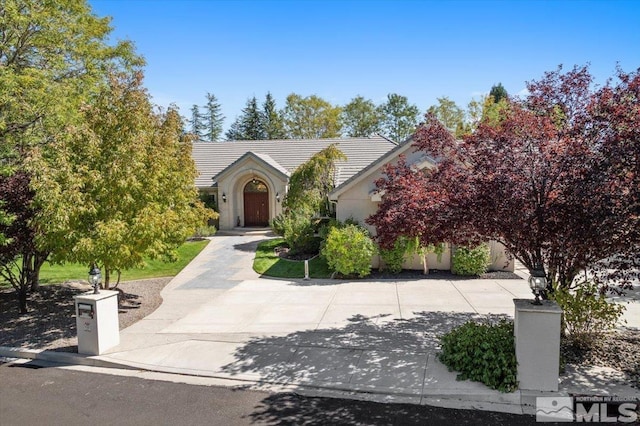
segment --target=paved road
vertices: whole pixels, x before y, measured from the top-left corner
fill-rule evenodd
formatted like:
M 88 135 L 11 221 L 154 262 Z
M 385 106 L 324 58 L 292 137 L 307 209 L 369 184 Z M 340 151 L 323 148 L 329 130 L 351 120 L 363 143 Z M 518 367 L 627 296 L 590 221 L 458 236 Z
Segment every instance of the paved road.
M 3 426 L 24 425 L 152 425 L 323 425 L 477 425 L 534 425 L 535 419 L 529 416 L 467 410 L 458 410 L 408 404 L 389 404 L 339 399 L 305 397 L 289 393 L 276 394 L 211 386 L 199 386 L 54 368 L 42 368 L 29 364 L 2 364 L 0 369 L 0 422 Z

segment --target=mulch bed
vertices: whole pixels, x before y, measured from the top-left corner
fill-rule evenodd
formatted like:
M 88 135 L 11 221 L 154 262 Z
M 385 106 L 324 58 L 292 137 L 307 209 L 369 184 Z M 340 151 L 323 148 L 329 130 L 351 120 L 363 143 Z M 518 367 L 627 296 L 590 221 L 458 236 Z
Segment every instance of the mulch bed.
M 88 284 L 80 282 L 70 282 L 61 284 L 43 286 L 28 297 L 28 314 L 20 314 L 15 291 L 11 288 L 0 288 L 0 346 L 20 347 L 34 349 L 46 349 L 70 352 L 77 352 L 77 339 L 74 296 L 91 290 Z M 119 283 L 119 325 L 122 330 L 153 312 L 163 302 L 159 292 L 172 278 L 156 278 L 143 280 L 125 282 Z

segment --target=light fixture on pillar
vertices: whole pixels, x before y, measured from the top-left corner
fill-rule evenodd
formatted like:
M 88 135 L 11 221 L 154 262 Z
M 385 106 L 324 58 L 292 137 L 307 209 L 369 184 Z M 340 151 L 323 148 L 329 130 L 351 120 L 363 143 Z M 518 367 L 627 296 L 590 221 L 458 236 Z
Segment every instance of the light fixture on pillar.
M 535 299 L 532 303 L 536 305 L 541 305 L 540 296 L 542 291 L 546 289 L 547 285 L 547 281 L 546 274 L 543 267 L 538 267 L 530 271 L 529 285 L 532 291 L 535 296 Z
M 276 192 L 276 200 L 279 204 L 280 200 L 280 196 L 279 192 Z
M 223 202 L 226 203 L 227 201 L 226 195 L 223 191 L 222 198 Z
M 99 288 L 101 281 L 101 272 L 99 268 L 98 268 L 96 264 L 93 264 L 89 271 L 89 282 L 92 286 L 94 290 L 93 294 L 99 294 Z

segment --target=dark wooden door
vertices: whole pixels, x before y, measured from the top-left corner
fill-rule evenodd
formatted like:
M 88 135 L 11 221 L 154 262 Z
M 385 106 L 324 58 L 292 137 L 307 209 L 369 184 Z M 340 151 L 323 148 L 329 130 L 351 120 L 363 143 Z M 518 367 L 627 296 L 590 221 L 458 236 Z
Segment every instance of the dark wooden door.
M 269 192 L 244 192 L 244 211 L 245 221 L 244 223 L 246 227 L 265 227 L 269 225 L 268 193 Z

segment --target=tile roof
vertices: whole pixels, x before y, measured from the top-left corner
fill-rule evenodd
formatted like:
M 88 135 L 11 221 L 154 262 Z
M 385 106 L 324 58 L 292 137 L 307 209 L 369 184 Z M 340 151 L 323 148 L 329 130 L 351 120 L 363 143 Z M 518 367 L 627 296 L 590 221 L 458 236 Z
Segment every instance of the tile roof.
M 286 174 L 290 174 L 301 164 L 308 160 L 311 156 L 332 144 L 337 144 L 339 148 L 347 157 L 347 161 L 338 162 L 336 174 L 336 187 L 398 145 L 394 142 L 381 136 L 376 136 L 357 138 L 343 138 L 308 140 L 272 140 L 250 141 L 208 142 L 199 141 L 193 143 L 192 155 L 200 174 L 196 179 L 195 183 L 197 187 L 210 187 L 213 183 L 212 178 L 247 153 L 251 152 L 270 165 Z

